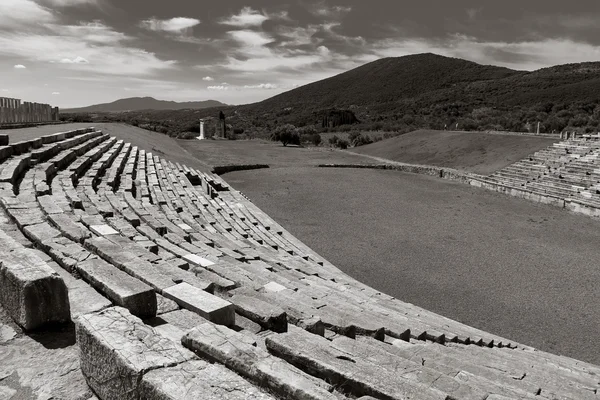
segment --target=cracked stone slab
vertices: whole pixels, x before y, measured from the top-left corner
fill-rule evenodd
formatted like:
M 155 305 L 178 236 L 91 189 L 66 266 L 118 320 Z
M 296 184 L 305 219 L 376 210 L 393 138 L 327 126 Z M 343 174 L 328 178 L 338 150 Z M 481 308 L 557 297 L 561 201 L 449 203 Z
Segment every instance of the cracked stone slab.
M 150 371 L 174 366 L 196 358 L 194 354 L 176 343 L 158 334 L 150 327 L 121 307 L 113 307 L 108 309 L 79 317 L 76 322 L 76 334 L 80 352 L 80 363 L 82 372 L 90 386 L 100 399 L 115 399 L 136 400 L 140 398 L 170 398 L 168 397 L 142 397 L 140 383 L 144 375 Z
M 409 369 L 390 370 L 363 360 L 353 354 L 334 348 L 327 339 L 311 334 L 299 329 L 293 329 L 286 333 L 271 335 L 264 340 L 270 353 L 305 371 L 311 371 L 311 375 L 323 378 L 334 384 L 340 385 L 343 389 L 357 396 L 368 395 L 394 400 L 406 399 L 439 400 L 445 400 L 449 398 L 448 394 L 434 387 L 421 383 L 414 379 L 420 369 L 420 365 L 416 363 Z M 467 397 L 475 399 L 479 397 Z
M 153 370 L 145 374 L 140 386 L 140 393 L 142 398 L 146 399 L 167 400 L 206 399 L 249 400 L 276 400 L 273 396 L 253 385 L 225 367 L 217 364 L 210 364 L 201 360 L 193 360 L 172 367 Z
M 101 225 L 90 225 L 89 227 L 92 232 L 99 236 L 116 235 L 120 233 L 108 225 L 104 224 Z
M 255 346 L 255 342 L 249 337 L 234 331 L 226 327 L 206 323 L 196 327 L 188 332 L 182 339 L 183 345 L 209 360 L 215 360 L 254 382 L 263 386 L 285 398 L 298 398 L 310 400 L 325 399 L 337 399 L 331 392 L 331 386 L 318 379 L 314 378 L 288 363 L 270 354 L 265 350 Z
M 182 307 L 194 312 L 206 319 L 214 323 L 223 325 L 232 326 L 235 324 L 235 308 L 231 303 L 195 287 L 185 282 L 167 288 L 163 292 L 164 296 L 174 301 Z

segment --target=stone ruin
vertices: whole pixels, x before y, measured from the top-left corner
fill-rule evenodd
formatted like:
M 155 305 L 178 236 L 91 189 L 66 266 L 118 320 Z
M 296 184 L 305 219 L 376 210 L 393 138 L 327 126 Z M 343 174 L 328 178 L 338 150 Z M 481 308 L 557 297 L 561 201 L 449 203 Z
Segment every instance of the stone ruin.
M 26 123 L 49 122 L 59 121 L 59 108 L 44 104 L 25 102 L 21 103 L 21 99 L 5 98 L 0 96 L 0 124 L 15 124 Z
M 381 293 L 351 278 L 307 247 L 218 176 L 177 164 L 90 127 L 0 146 L 0 306 L 25 332 L 74 321 L 79 370 L 98 399 L 424 399 L 504 400 L 509 399 L 598 399 L 600 367 L 540 351 L 447 318 Z
M 226 125 L 225 117 L 224 113 L 220 110 L 218 119 L 216 122 L 215 133 L 215 137 L 218 138 L 227 138 Z

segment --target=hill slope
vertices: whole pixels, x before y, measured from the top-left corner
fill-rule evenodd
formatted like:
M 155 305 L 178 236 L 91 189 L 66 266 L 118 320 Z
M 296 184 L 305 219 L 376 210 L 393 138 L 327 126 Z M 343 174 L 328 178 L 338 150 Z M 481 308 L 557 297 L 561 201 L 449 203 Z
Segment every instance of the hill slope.
M 120 99 L 113 102 L 94 105 L 80 108 L 66 109 L 60 111 L 66 113 L 97 112 L 120 112 L 146 110 L 166 110 L 189 109 L 199 109 L 222 106 L 226 106 L 223 103 L 213 100 L 189 102 L 179 102 L 158 100 L 151 97 L 136 97 L 132 98 Z
M 480 132 L 462 132 L 419 130 L 407 134 L 352 149 L 356 153 L 402 162 L 448 167 L 486 175 L 522 159 L 526 156 L 550 145 L 556 141 L 550 138 L 527 136 L 489 134 Z
M 170 134 L 181 132 L 200 118 L 217 115 L 220 110 L 224 111 L 230 125 L 258 134 L 268 134 L 275 126 L 288 123 L 298 126 L 313 125 L 321 126 L 324 117 L 334 109 L 351 110 L 361 123 L 358 128 L 403 132 L 408 132 L 420 128 L 443 129 L 444 125 L 451 126 L 458 122 L 462 130 L 500 130 L 525 131 L 528 123 L 542 122 L 542 131 L 583 130 L 600 130 L 600 63 L 567 64 L 531 72 L 513 70 L 495 66 L 485 66 L 473 62 L 431 54 L 418 54 L 402 57 L 381 59 L 335 76 L 294 89 L 257 103 L 238 106 L 220 107 L 191 111 L 157 111 L 132 114 L 128 118 L 156 123 Z

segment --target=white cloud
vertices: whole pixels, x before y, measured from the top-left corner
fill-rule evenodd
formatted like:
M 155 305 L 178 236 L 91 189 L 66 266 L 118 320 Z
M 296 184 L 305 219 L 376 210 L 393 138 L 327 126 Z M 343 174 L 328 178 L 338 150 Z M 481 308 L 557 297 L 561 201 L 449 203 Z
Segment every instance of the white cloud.
M 258 48 L 270 43 L 274 41 L 274 39 L 265 33 L 247 30 L 237 30 L 233 31 L 227 32 L 229 36 L 241 46 L 243 47 Z
M 338 17 L 344 14 L 348 13 L 352 11 L 352 7 L 346 6 L 337 6 L 329 7 L 321 5 L 311 10 L 313 14 L 320 16 L 331 17 Z
M 43 3 L 48 3 L 53 6 L 61 7 L 74 6 L 88 4 L 97 4 L 97 0 L 42 0 Z
M 245 85 L 244 84 L 243 89 L 267 89 L 269 90 L 274 89 L 278 89 L 279 87 L 278 85 L 270 83 L 260 83 L 262 84 L 250 85 Z
M 580 43 L 567 39 L 547 39 L 538 41 L 506 42 L 485 42 L 466 35 L 453 35 L 446 40 L 436 43 L 423 39 L 396 40 L 386 39 L 373 45 L 374 53 L 379 57 L 397 57 L 417 53 L 430 52 L 442 55 L 461 58 L 484 64 L 493 64 L 517 69 L 534 70 L 560 64 L 593 61 L 600 59 L 600 47 L 585 43 Z M 504 56 L 494 56 L 500 53 Z
M 470 8 L 466 9 L 467 16 L 472 20 L 474 19 L 481 13 L 482 9 L 480 8 Z
M 154 18 L 148 19 L 141 22 L 140 26 L 146 29 L 154 31 L 162 31 L 174 33 L 182 33 L 187 31 L 195 26 L 199 25 L 202 22 L 199 20 L 194 18 L 182 17 L 176 17 L 169 19 L 165 20 L 161 20 Z
M 60 95 L 60 92 L 52 92 L 52 95 Z
M 241 27 L 245 27 L 260 26 L 265 21 L 269 19 L 269 17 L 255 10 L 250 7 L 243 7 L 239 13 L 221 21 L 221 24 L 236 26 Z M 283 14 L 286 16 L 288 14 Z
M 206 76 L 202 78 L 202 80 L 207 81 L 214 81 L 214 78 L 213 78 L 209 76 Z
M 49 9 L 45 8 L 31 0 L 0 0 L 0 28 L 5 29 L 22 29 L 29 24 L 40 24 L 52 22 L 55 18 Z
M 28 68 L 26 66 L 21 64 L 16 64 L 18 65 L 14 65 L 14 69 L 24 69 Z
M 7 89 L 0 89 L 0 92 L 7 93 L 8 93 L 11 91 Z
M 68 64 L 87 64 L 90 62 L 89 61 L 82 57 L 78 56 L 72 59 L 68 58 L 64 58 L 59 61 L 59 63 Z
M 207 89 L 210 90 L 216 90 L 220 91 L 225 90 L 229 90 L 229 86 L 225 85 L 220 85 L 216 86 L 208 86 Z
M 17 57 L 35 62 L 44 62 L 60 64 L 69 69 L 111 75 L 127 75 L 134 76 L 147 75 L 159 70 L 168 69 L 174 67 L 175 61 L 159 59 L 155 54 L 129 45 L 132 38 L 99 22 L 91 22 L 77 25 L 69 25 L 47 24 L 38 32 L 24 31 L 13 32 L 0 30 L 0 57 L 5 56 Z

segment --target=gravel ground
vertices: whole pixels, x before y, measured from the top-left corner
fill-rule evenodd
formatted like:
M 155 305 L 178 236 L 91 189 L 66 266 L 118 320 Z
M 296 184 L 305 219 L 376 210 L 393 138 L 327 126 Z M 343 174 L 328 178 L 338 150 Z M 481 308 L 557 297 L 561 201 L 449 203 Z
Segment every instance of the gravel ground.
M 360 281 L 400 299 L 476 327 L 546 351 L 600 364 L 600 352 L 595 340 L 600 330 L 600 271 L 598 267 L 600 232 L 598 221 L 551 207 L 448 181 L 393 171 L 342 169 L 281 168 L 266 170 L 233 172 L 222 176 L 297 237 L 341 269 Z
M 510 135 L 490 134 L 479 132 L 463 132 L 419 130 L 375 143 L 349 150 L 357 153 L 403 162 L 455 168 L 486 175 L 490 174 L 556 142 L 558 140 L 541 137 Z

